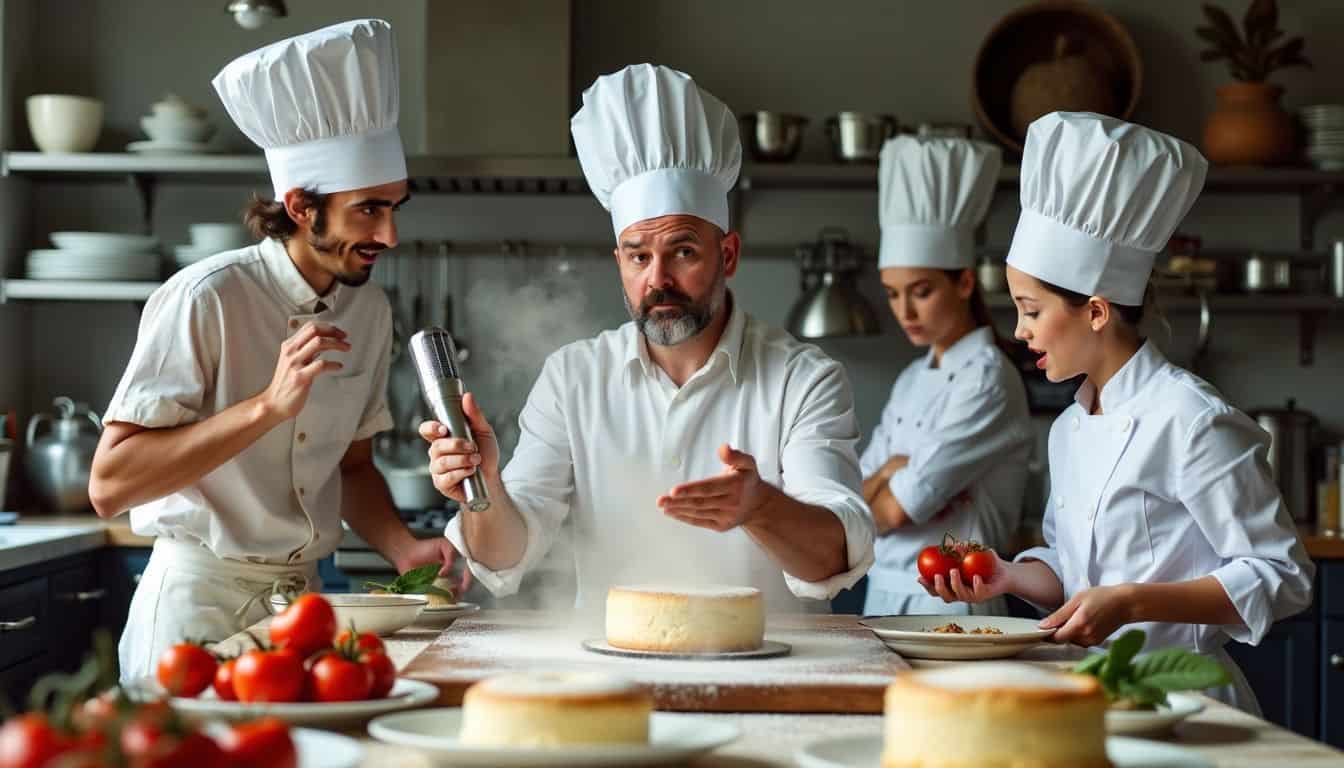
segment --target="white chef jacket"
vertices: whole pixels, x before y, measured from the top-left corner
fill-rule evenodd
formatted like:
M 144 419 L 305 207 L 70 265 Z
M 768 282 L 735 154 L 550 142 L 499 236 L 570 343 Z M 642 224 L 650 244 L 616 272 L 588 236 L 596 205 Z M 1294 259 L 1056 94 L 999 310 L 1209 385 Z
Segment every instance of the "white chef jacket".
M 877 472 L 893 455 L 908 455 L 909 464 L 892 475 L 888 486 L 912 522 L 875 540 L 876 563 L 868 575 L 870 590 L 928 597 L 916 580 L 918 552 L 928 545 L 940 543 L 945 532 L 999 549 L 1009 544 L 1019 524 L 1031 441 L 1030 415 L 1021 378 L 995 343 L 992 327 L 977 328 L 946 349 L 938 366 L 932 352 L 908 365 L 897 378 L 879 424 L 861 458 L 861 469 L 865 478 Z M 866 614 L 886 609 L 865 607 Z M 933 519 L 950 504 L 947 515 Z M 965 490 L 969 500 L 956 499 Z
M 482 584 L 499 596 L 515 593 L 523 575 L 544 557 L 565 517 L 572 516 L 579 607 L 603 606 L 607 589 L 614 584 L 649 582 L 744 585 L 762 589 L 769 611 L 827 610 L 827 603 L 799 601 L 797 596 L 822 602 L 855 583 L 872 563 L 872 524 L 859 490 L 861 481 L 855 449 L 858 435 L 850 388 L 842 367 L 817 349 L 765 325 L 734 305 L 722 336 L 707 363 L 679 389 L 649 357 L 644 338 L 633 323 L 566 346 L 549 357 L 520 415 L 520 440 L 501 478 L 527 526 L 527 543 L 521 561 L 512 568 L 493 572 L 471 558 L 458 515 L 445 532 Z M 739 528 L 721 534 L 670 519 L 656 505 L 656 499 L 675 485 L 721 474 L 725 469 L 716 454 L 722 442 L 754 456 L 761 477 L 799 501 L 833 511 L 845 529 L 848 570 L 820 582 L 807 582 L 785 573 Z
M 215 255 L 178 272 L 150 297 L 143 312 L 135 350 L 103 419 L 154 428 L 172 427 L 205 419 L 263 391 L 272 381 L 281 343 L 311 319 L 335 325 L 347 332 L 350 352 L 326 352 L 321 357 L 343 362 L 342 370 L 317 376 L 299 416 L 275 427 L 243 451 L 191 485 L 129 511 L 134 533 L 202 545 L 219 558 L 280 565 L 313 562 L 334 551 L 341 537 L 341 481 L 339 463 L 351 443 L 392 427 L 385 391 L 390 357 L 391 308 L 381 289 L 372 282 L 356 289 L 336 283 L 326 296 L 318 297 L 276 239 Z M 326 309 L 316 314 L 319 300 Z
M 1081 386 L 1075 401 L 1053 424 L 1048 442 L 1052 494 L 1043 518 L 1044 547 L 1030 548 L 1016 558 L 1041 560 L 1060 578 L 1066 599 L 1089 587 L 1127 583 L 1179 582 L 1213 575 L 1223 586 L 1246 626 L 1175 623 L 1141 623 L 1120 629 L 1141 628 L 1148 633 L 1147 650 L 1176 646 L 1218 655 L 1228 638 L 1256 645 L 1276 621 L 1308 607 L 1314 570 L 1271 476 L 1267 458 L 1269 436 L 1249 417 L 1227 404 L 1210 384 L 1168 362 L 1153 344 L 1147 341 L 1100 391 L 1103 415 L 1089 415 L 1096 391 L 1090 381 Z

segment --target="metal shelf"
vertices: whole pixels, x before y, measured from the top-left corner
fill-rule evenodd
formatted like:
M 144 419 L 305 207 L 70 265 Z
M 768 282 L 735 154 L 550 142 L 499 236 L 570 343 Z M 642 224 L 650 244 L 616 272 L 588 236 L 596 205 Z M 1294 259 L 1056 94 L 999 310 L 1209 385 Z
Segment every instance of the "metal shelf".
M 0 302 L 19 300 L 116 301 L 144 302 L 162 284 L 157 282 L 132 282 L 85 280 L 47 280 L 8 279 L 0 281 Z

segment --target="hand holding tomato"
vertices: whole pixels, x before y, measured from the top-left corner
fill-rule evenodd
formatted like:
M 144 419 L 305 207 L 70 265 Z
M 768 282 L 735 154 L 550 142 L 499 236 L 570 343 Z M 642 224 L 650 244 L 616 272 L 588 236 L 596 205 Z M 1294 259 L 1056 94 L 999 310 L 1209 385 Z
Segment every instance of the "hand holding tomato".
M 1006 577 L 1010 564 L 1004 561 L 993 551 L 973 541 L 958 541 L 948 533 L 940 545 L 927 547 L 920 553 L 917 564 L 920 575 L 919 582 L 931 596 L 940 597 L 946 602 L 982 602 L 1010 591 Z

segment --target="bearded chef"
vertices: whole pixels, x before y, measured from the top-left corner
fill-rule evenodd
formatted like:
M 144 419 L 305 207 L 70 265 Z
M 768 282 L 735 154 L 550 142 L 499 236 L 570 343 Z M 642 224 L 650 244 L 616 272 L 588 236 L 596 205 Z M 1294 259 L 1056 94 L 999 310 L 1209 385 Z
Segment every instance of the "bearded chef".
M 548 550 L 566 517 L 574 523 L 579 605 L 601 605 L 609 585 L 654 576 L 686 583 L 705 580 L 760 588 L 772 610 L 827 610 L 826 600 L 858 580 L 872 561 L 872 524 L 858 490 L 857 429 L 849 383 L 841 366 L 820 351 L 750 317 L 726 286 L 739 267 L 741 239 L 730 227 L 727 195 L 739 172 L 741 151 L 736 120 L 728 108 L 682 72 L 643 63 L 597 78 L 570 124 L 581 164 L 593 193 L 612 215 L 616 265 L 632 322 L 551 354 L 521 413 L 519 447 L 501 473 L 495 436 L 472 395 L 464 402 L 476 442 L 453 437 L 433 421 L 422 426 L 436 487 L 459 500 L 464 477 L 480 472 L 495 503 L 487 512 L 459 514 L 446 531 L 480 581 L 499 596 L 512 593 Z
M 153 553 L 135 592 L 119 652 L 124 681 L 150 674 L 163 648 L 187 638 L 216 642 L 266 615 L 265 597 L 273 588 L 317 589 L 316 563 L 338 546 L 344 521 L 402 571 L 426 563 L 451 563 L 452 548 L 445 540 L 416 541 L 395 513 L 385 482 L 371 461 L 371 437 L 393 426 L 385 396 L 391 340 L 390 305 L 379 287 L 366 285 L 380 253 L 398 243 L 393 213 L 408 199 L 406 165 L 397 129 L 398 81 L 395 41 L 388 23 L 373 19 L 344 23 L 270 45 L 231 62 L 213 83 L 238 128 L 265 150 L 275 200 L 254 200 L 245 215 L 260 243 L 215 255 L 177 273 L 151 296 L 144 310 L 134 352 L 105 416 L 106 426 L 93 463 L 90 493 L 100 517 L 129 513 L 134 532 L 155 538 Z

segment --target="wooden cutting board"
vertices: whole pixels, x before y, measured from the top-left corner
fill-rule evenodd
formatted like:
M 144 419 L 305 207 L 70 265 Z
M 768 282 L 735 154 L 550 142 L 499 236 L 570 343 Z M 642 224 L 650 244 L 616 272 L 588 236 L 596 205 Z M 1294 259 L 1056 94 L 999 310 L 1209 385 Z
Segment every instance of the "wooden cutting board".
M 894 674 L 911 668 L 851 615 L 785 615 L 768 617 L 766 638 L 792 645 L 791 655 L 768 659 L 702 661 L 618 658 L 585 651 L 580 644 L 586 639 L 600 639 L 601 632 L 559 628 L 567 621 L 558 615 L 524 611 L 490 611 L 457 621 L 407 664 L 401 674 L 436 685 L 440 691 L 439 705 L 458 706 L 467 687 L 490 675 L 528 670 L 600 670 L 622 675 L 648 687 L 659 710 L 712 712 L 881 713 L 883 692 Z

